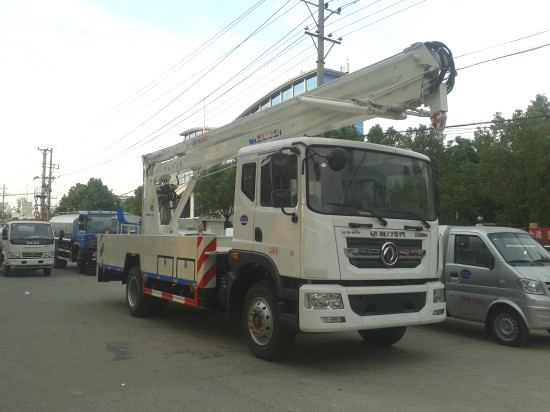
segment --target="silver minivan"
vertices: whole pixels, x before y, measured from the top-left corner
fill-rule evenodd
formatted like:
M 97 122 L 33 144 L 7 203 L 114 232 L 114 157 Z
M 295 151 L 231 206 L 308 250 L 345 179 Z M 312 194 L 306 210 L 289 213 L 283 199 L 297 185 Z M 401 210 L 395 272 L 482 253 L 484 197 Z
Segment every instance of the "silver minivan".
M 442 268 L 441 279 L 446 288 L 447 316 L 455 318 L 485 323 L 487 329 L 501 345 L 518 346 L 527 342 L 530 330 L 541 329 L 550 331 L 550 253 L 529 234 L 519 229 L 490 226 L 465 227 L 461 226 L 440 226 L 440 238 Z

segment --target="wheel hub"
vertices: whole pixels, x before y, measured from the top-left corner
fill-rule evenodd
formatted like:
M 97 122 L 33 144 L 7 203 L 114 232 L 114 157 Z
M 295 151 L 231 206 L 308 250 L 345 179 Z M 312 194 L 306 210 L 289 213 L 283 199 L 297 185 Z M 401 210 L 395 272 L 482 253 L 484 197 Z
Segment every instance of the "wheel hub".
M 273 335 L 273 318 L 271 309 L 266 300 L 260 297 L 257 297 L 250 302 L 248 313 L 248 327 L 250 335 L 256 344 L 263 346 L 267 345 L 270 342 Z
M 504 340 L 509 341 L 514 339 L 518 333 L 518 327 L 514 319 L 506 315 L 502 315 L 497 318 L 496 323 L 496 331 L 500 338 Z

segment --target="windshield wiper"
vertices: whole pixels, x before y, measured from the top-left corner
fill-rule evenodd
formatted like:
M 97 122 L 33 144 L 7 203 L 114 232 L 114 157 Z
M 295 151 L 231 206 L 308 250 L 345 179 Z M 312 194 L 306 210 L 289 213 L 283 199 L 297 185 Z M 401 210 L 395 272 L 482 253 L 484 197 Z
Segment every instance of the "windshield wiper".
M 377 219 L 383 226 L 387 226 L 387 221 L 382 217 L 376 214 L 370 209 L 358 206 L 351 205 L 342 203 L 339 203 L 327 202 L 327 204 L 338 206 L 353 208 L 353 209 L 360 210 L 364 211 L 368 213 L 373 217 Z
M 403 211 L 399 211 L 387 210 L 388 212 L 397 213 L 402 215 L 411 217 L 422 222 L 427 229 L 431 228 L 431 225 L 423 218 L 417 214 L 413 212 Z
M 508 260 L 507 263 L 512 264 L 512 265 L 518 263 L 529 263 L 533 261 L 522 259 L 517 259 L 515 260 Z

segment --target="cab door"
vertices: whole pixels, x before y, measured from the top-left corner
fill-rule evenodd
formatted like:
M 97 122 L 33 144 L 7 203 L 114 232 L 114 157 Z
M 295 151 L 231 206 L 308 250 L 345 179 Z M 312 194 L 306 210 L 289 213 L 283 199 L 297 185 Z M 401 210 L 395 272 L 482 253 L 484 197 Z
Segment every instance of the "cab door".
M 256 208 L 254 216 L 254 232 L 253 251 L 267 255 L 275 264 L 281 276 L 300 277 L 300 244 L 301 240 L 299 214 L 300 195 L 298 173 L 298 156 L 294 154 L 287 154 L 283 164 L 275 165 L 278 153 L 259 156 L 259 169 L 258 188 L 259 195 L 256 201 Z M 279 182 L 284 182 L 282 188 Z
M 447 278 L 448 286 L 459 306 L 454 308 L 456 314 L 456 309 L 467 318 L 483 319 L 491 303 L 499 298 L 498 272 L 495 268 L 495 258 L 481 237 L 469 234 L 455 234 L 454 239 L 454 260 L 447 264 L 445 269 L 449 277 Z M 449 308 L 451 315 L 453 315 L 453 309 Z

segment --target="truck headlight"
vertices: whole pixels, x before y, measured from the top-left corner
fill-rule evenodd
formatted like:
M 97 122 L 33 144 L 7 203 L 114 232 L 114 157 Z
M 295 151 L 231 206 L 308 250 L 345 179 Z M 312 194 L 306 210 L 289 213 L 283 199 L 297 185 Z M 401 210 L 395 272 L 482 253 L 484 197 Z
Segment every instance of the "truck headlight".
M 444 289 L 435 289 L 433 292 L 433 302 L 434 304 L 439 303 L 443 303 L 445 302 L 445 298 Z
M 54 256 L 54 252 L 45 252 L 44 255 L 45 258 L 53 258 Z
M 343 309 L 344 307 L 342 297 L 340 293 L 305 293 L 305 308 L 308 309 L 320 310 Z
M 8 255 L 8 259 L 16 259 L 20 258 L 20 252 L 10 252 Z
M 544 295 L 544 290 L 542 285 L 539 281 L 528 279 L 523 279 L 523 278 L 518 280 L 518 283 L 522 290 L 526 293 L 531 294 Z

